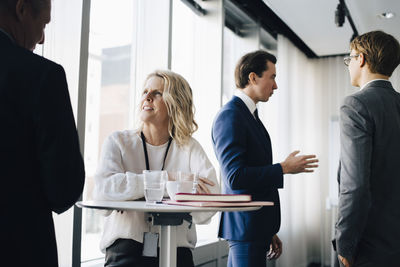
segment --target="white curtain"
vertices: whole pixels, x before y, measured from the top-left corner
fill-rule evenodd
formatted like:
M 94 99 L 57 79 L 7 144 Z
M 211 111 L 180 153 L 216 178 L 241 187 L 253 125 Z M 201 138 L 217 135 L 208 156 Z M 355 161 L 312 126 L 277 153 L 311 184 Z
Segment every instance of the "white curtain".
M 395 88 L 397 92 L 400 92 L 400 67 L 397 67 L 397 68 L 393 73 L 390 79 L 394 88 Z
M 280 190 L 282 217 L 281 229 L 278 234 L 283 243 L 283 254 L 280 259 L 269 265 L 282 266 L 305 266 L 312 262 L 322 263 L 329 266 L 331 259 L 331 251 L 332 225 L 335 219 L 330 205 L 335 196 L 330 196 L 330 192 L 337 192 L 329 187 L 336 186 L 336 178 L 329 169 L 337 168 L 337 157 L 330 157 L 330 148 L 340 144 L 332 144 L 332 135 L 339 134 L 331 130 L 332 123 L 337 121 L 340 104 L 343 98 L 357 89 L 351 86 L 347 69 L 343 63 L 343 57 L 333 57 L 318 59 L 309 59 L 285 37 L 279 35 L 278 39 L 277 64 L 277 80 L 278 88 L 268 103 L 260 105 L 262 119 L 271 136 L 274 155 L 274 162 L 282 162 L 293 150 L 301 150 L 300 154 L 316 154 L 320 161 L 318 169 L 312 174 L 285 175 L 284 182 L 284 188 Z

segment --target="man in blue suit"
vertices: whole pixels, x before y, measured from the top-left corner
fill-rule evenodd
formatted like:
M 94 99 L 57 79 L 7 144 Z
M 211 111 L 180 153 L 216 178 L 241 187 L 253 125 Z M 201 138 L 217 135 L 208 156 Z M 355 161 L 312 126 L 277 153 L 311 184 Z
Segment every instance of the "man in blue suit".
M 253 200 L 266 200 L 275 202 L 274 207 L 265 207 L 257 211 L 245 212 L 232 212 L 222 213 L 220 222 L 219 237 L 228 240 L 230 248 L 228 262 L 229 267 L 266 266 L 267 252 L 271 259 L 278 258 L 282 252 L 282 244 L 276 234 L 280 227 L 280 209 L 278 189 L 283 187 L 283 174 L 288 173 L 312 172 L 316 165 L 317 160 L 315 155 L 308 155 L 298 156 L 299 151 L 294 151 L 281 163 L 273 164 L 272 156 L 271 141 L 267 131 L 258 117 L 257 102 L 266 102 L 277 87 L 275 80 L 276 74 L 275 64 L 276 60 L 275 56 L 261 50 L 244 55 L 237 64 L 235 72 L 236 85 L 239 89 L 228 103 L 222 107 L 215 119 L 212 131 L 212 137 L 214 150 L 221 167 L 224 193 L 233 194 L 250 194 Z

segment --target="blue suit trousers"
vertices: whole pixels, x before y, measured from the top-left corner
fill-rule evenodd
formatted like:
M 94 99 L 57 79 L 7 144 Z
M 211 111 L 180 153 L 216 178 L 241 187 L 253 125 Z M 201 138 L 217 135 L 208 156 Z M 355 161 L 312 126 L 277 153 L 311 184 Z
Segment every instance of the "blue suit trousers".
M 267 258 L 266 257 L 269 250 L 270 245 L 266 242 L 255 242 L 233 241 L 228 241 L 230 249 L 228 259 L 228 267 L 266 267 Z

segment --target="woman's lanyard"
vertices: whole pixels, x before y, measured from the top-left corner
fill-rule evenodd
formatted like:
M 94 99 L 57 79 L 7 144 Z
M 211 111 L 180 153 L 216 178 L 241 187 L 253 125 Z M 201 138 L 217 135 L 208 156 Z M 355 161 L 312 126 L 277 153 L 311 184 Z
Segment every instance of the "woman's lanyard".
M 141 136 L 143 147 L 144 153 L 146 164 L 146 170 L 150 170 L 148 155 L 147 150 L 145 139 L 143 132 L 141 132 Z M 170 136 L 168 143 L 168 144 L 163 161 L 162 169 L 160 170 L 164 170 L 165 161 L 172 141 L 172 139 Z

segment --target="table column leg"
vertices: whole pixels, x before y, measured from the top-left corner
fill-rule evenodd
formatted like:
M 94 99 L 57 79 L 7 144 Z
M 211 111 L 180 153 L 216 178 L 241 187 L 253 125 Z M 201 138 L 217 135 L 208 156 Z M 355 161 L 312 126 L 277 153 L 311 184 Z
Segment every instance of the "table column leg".
M 176 226 L 165 225 L 161 225 L 161 230 L 160 251 L 159 266 L 162 267 L 176 267 L 177 254 L 176 239 Z

